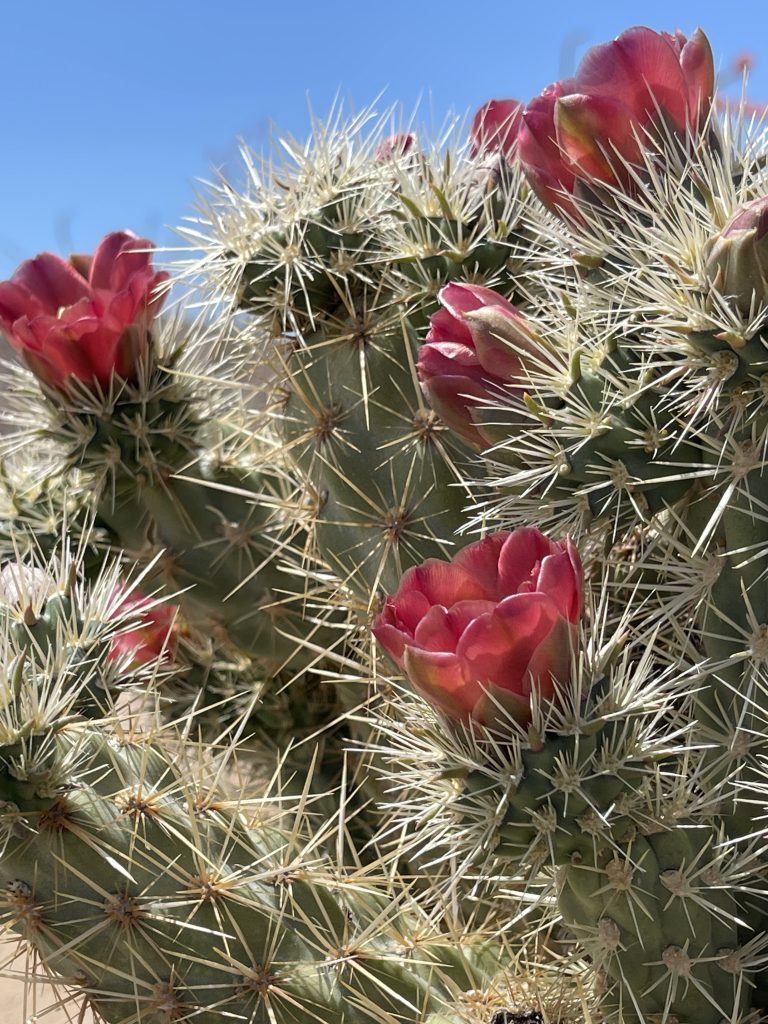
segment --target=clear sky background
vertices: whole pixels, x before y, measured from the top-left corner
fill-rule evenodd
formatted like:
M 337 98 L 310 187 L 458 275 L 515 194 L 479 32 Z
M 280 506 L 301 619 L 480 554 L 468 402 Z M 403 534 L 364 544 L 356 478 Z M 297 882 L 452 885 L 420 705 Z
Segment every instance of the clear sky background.
M 88 251 L 110 230 L 128 227 L 165 245 L 175 244 L 172 229 L 190 210 L 198 184 L 215 167 L 238 175 L 238 136 L 260 150 L 268 145 L 272 126 L 302 138 L 309 132 L 309 102 L 317 113 L 327 112 L 337 94 L 358 111 L 384 93 L 380 108 L 399 101 L 409 113 L 418 101 L 438 124 L 451 112 L 471 112 L 491 96 L 528 99 L 548 83 L 573 71 L 584 50 L 634 24 L 689 33 L 700 23 L 711 38 L 718 68 L 726 77 L 736 55 L 750 51 L 756 62 L 749 89 L 752 99 L 768 101 L 768 5 L 755 1 L 709 4 L 682 0 L 601 3 L 547 0 L 287 0 L 1 0 L 3 44 L 0 62 L 0 277 L 8 276 L 21 260 L 41 250 Z

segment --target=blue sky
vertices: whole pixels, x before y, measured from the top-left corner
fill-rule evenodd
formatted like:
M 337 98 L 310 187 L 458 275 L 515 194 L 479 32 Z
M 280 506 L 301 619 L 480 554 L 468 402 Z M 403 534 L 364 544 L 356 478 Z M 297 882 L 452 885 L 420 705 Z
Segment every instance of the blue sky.
M 452 0 L 171 0 L 6 0 L 3 11 L 4 48 L 0 68 L 0 100 L 4 159 L 0 165 L 0 276 L 6 277 L 22 259 L 44 249 L 89 251 L 107 231 L 126 227 L 173 245 L 172 227 L 189 212 L 198 182 L 215 166 L 237 173 L 237 137 L 243 137 L 258 149 L 267 145 L 271 125 L 302 138 L 309 129 L 308 101 L 318 114 L 327 111 L 337 93 L 358 111 L 385 91 L 381 106 L 400 101 L 409 112 L 420 97 L 438 124 L 450 112 L 472 111 L 492 95 L 528 99 L 549 82 L 572 71 L 586 47 L 609 38 L 634 23 L 690 33 L 699 22 L 711 38 L 719 68 L 726 72 L 736 54 L 752 50 L 757 60 L 750 87 L 751 97 L 768 101 L 768 10 L 763 3 L 707 5 L 679 0 L 579 4 L 562 0 L 471 3 Z

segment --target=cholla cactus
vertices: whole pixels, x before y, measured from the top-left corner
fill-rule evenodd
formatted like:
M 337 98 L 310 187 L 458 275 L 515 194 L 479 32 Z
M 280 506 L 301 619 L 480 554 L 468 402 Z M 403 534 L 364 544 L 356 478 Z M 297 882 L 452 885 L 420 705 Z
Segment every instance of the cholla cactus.
M 35 572 L 7 633 L 8 800 L 15 805 L 0 868 L 9 882 L 9 916 L 52 973 L 78 983 L 104 1021 L 240 1020 L 506 1024 L 528 1000 L 510 990 L 510 946 L 559 979 L 564 1000 L 536 999 L 549 1024 L 566 1023 L 579 985 L 591 1019 L 621 1024 L 747 1024 L 768 1009 L 763 975 L 768 948 L 768 886 L 763 815 L 768 734 L 766 325 L 768 321 L 765 143 L 757 127 L 715 112 L 713 60 L 706 38 L 634 28 L 587 54 L 577 74 L 527 104 L 495 99 L 475 115 L 468 143 L 457 130 L 435 141 L 369 117 L 318 127 L 311 146 L 286 143 L 287 165 L 259 170 L 249 155 L 246 195 L 223 183 L 190 236 L 206 250 L 190 269 L 207 287 L 205 317 L 162 319 L 148 245 L 122 232 L 105 239 L 91 263 L 40 256 L 0 288 L 0 320 L 44 389 L 32 415 L 26 377 L 9 447 L 28 453 L 32 423 L 49 482 L 29 484 L 8 464 L 6 549 L 31 549 L 16 533 L 24 521 L 41 531 L 37 549 L 50 551 L 60 530 L 52 509 L 77 525 L 92 578 L 105 551 L 148 566 L 142 584 L 180 603 L 178 649 L 142 667 L 129 641 L 123 659 L 99 588 L 51 596 Z M 150 737 L 120 734 L 117 667 L 140 675 L 156 728 Z M 32 852 L 40 864 L 37 887 L 20 872 Z
M 223 1018 L 298 1021 L 311 1012 L 319 1020 L 472 1021 L 473 990 L 494 987 L 503 947 L 482 935 L 453 937 L 441 930 L 402 892 L 361 871 L 350 877 L 323 856 L 319 844 L 323 829 L 304 839 L 300 817 L 284 832 L 269 822 L 276 814 L 212 782 L 203 762 L 191 761 L 135 722 L 100 716 L 94 704 L 120 688 L 148 683 L 150 662 L 132 679 L 126 658 L 114 655 L 129 621 L 116 613 L 114 570 L 91 587 L 75 583 L 76 566 L 42 568 L 12 563 L 3 572 L 2 642 L 3 704 L 0 768 L 3 795 L 1 866 L 6 921 L 40 954 L 49 969 L 80 990 L 103 1021 L 172 1021 L 191 1017 L 212 1023 Z M 213 755 L 216 775 L 224 772 L 226 757 Z

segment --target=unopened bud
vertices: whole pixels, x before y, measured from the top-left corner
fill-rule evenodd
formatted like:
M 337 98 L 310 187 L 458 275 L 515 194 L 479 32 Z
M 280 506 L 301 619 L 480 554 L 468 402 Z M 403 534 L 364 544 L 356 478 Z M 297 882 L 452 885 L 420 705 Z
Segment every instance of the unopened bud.
M 744 317 L 753 317 L 768 301 L 768 196 L 746 204 L 740 208 L 717 236 L 710 241 L 707 256 L 707 274 L 710 284 L 732 302 Z

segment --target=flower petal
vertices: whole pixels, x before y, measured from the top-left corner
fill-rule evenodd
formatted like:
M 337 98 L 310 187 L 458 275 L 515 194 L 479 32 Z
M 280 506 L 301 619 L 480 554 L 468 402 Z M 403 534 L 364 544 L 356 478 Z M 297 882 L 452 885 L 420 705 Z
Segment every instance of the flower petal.
M 492 99 L 484 104 L 473 117 L 470 133 L 472 156 L 484 152 L 499 151 L 507 156 L 513 152 L 521 122 L 522 104 L 516 99 Z
M 131 232 L 121 231 L 107 234 L 95 251 L 90 269 L 90 283 L 92 287 L 114 291 L 122 290 L 135 273 L 152 274 L 151 268 L 152 254 L 152 243 L 148 240 L 139 238 Z
M 408 586 L 408 572 L 402 578 L 400 589 L 394 597 L 387 598 L 387 607 L 390 611 L 388 621 L 412 637 L 419 622 L 428 611 L 432 604 L 428 598 L 417 589 Z
M 466 628 L 475 618 L 493 611 L 495 607 L 494 601 L 480 600 L 459 601 L 449 609 L 434 605 L 417 626 L 414 636 L 414 646 L 430 651 L 455 652 L 457 643 Z
M 496 291 L 481 286 L 464 283 L 452 282 L 441 289 L 438 296 L 440 302 L 452 315 L 461 320 L 464 314 L 489 305 L 495 305 L 516 312 L 516 308 L 506 299 Z
M 405 673 L 417 691 L 434 705 L 452 717 L 467 720 L 484 689 L 474 680 L 465 678 L 459 659 L 453 653 L 431 652 L 408 646 L 405 651 L 404 662 Z
M 91 296 L 88 284 L 78 272 L 66 261 L 51 253 L 42 253 L 33 259 L 23 262 L 12 278 L 13 283 L 27 290 L 40 304 L 42 311 L 55 316 L 62 307 L 70 306 L 79 300 Z
M 596 94 L 600 93 L 623 102 L 641 124 L 646 124 L 660 110 L 668 114 L 677 128 L 684 132 L 687 119 L 687 89 L 676 49 L 667 37 L 644 26 L 636 26 L 621 33 L 615 40 L 593 47 L 585 54 L 575 76 L 578 87 L 575 91 Z
M 390 623 L 379 618 L 371 629 L 380 645 L 401 668 L 403 667 L 403 658 L 406 644 L 413 638 Z
M 627 163 L 639 163 L 641 148 L 637 138 L 643 132 L 626 104 L 611 97 L 596 95 L 573 94 L 558 100 L 555 109 L 555 124 L 558 141 L 565 156 L 581 176 L 603 182 L 626 182 L 629 178 Z
M 530 593 L 514 595 L 499 603 L 493 613 L 478 617 L 465 630 L 456 648 L 456 653 L 463 666 L 466 675 L 484 684 L 494 683 L 498 686 L 522 694 L 530 693 L 529 664 L 536 650 L 553 630 L 561 617 L 556 606 L 546 594 Z
M 111 639 L 108 660 L 127 659 L 133 668 L 146 664 L 161 656 L 166 659 L 173 657 L 177 639 L 176 614 L 178 607 L 167 602 L 159 602 L 148 599 L 136 591 L 129 592 L 120 584 L 112 593 L 113 617 L 131 612 L 137 617 Z
M 691 37 L 682 47 L 680 55 L 680 63 L 688 88 L 688 105 L 692 128 L 700 127 L 708 115 L 711 107 L 715 88 L 714 61 L 711 46 L 707 37 L 701 29 L 697 28 Z
M 374 634 L 406 673 L 418 691 L 447 713 L 462 718 L 490 715 L 500 701 L 520 723 L 530 720 L 530 694 L 536 686 L 545 698 L 554 695 L 553 681 L 567 683 L 581 606 L 581 568 L 578 553 L 570 540 L 552 542 L 533 527 L 511 532 L 493 534 L 464 548 L 450 563 L 432 559 L 404 574 L 397 594 L 388 599 L 374 626 Z
M 489 596 L 481 585 L 461 567 L 449 562 L 436 559 L 429 559 L 419 566 L 411 568 L 404 574 L 403 583 L 410 576 L 409 583 L 422 594 L 432 604 L 439 604 L 448 607 L 465 600 L 488 599 Z
M 571 659 L 576 640 L 575 628 L 563 619 L 559 618 L 549 633 L 532 654 L 528 666 L 529 681 L 536 686 L 541 697 L 545 699 L 551 699 L 555 692 L 555 684 L 566 684 L 571 676 Z
M 463 600 L 485 599 L 489 596 L 465 571 L 449 562 L 436 559 L 430 559 L 421 565 L 412 567 L 403 574 L 397 593 L 387 598 L 383 609 L 377 620 L 377 626 L 388 625 L 412 637 L 420 621 L 434 604 L 449 607 Z
M 523 113 L 521 126 L 518 138 L 518 154 L 527 177 L 536 189 L 536 181 L 546 182 L 549 190 L 572 193 L 575 182 L 574 170 L 564 162 L 557 140 L 555 128 L 555 104 L 560 97 L 575 90 L 569 87 L 570 82 L 559 82 L 548 87 L 528 104 Z M 548 201 L 541 194 L 542 201 Z
M 488 305 L 466 314 L 466 320 L 472 335 L 475 351 L 486 376 L 505 384 L 519 382 L 523 377 L 520 341 L 525 337 L 525 320 L 513 306 L 509 309 L 496 305 Z M 524 347 L 530 351 L 530 334 L 529 344 Z
M 6 331 L 11 333 L 14 323 L 22 317 L 30 318 L 45 312 L 43 305 L 34 295 L 14 281 L 10 280 L 0 283 L 0 325 Z
M 433 376 L 453 375 L 472 378 L 480 383 L 487 375 L 480 363 L 474 348 L 459 343 L 429 341 L 420 347 L 417 367 L 420 378 L 423 382 L 428 380 Z
M 523 585 L 528 589 L 535 586 L 535 576 L 541 563 L 548 555 L 561 552 L 562 548 L 533 527 L 524 527 L 509 533 L 499 555 L 499 593 L 500 597 L 517 593 Z
M 432 409 L 438 414 L 445 425 L 470 444 L 479 448 L 485 448 L 485 443 L 482 435 L 475 426 L 470 411 L 473 401 L 481 402 L 489 398 L 489 392 L 486 386 L 467 377 L 452 374 L 432 377 L 422 384 L 423 391 Z
M 542 561 L 536 584 L 537 591 L 548 594 L 558 608 L 561 615 L 571 623 L 578 623 L 583 610 L 583 571 L 579 554 L 568 537 L 565 544 L 565 549 L 547 556 Z
M 734 232 L 741 231 L 754 230 L 757 240 L 762 239 L 768 232 L 768 195 L 749 202 L 739 207 L 736 214 L 727 222 L 721 234 L 726 238 L 731 236 Z
M 468 327 L 462 318 L 454 316 L 448 309 L 440 309 L 430 317 L 430 329 L 425 340 L 425 344 L 434 343 L 442 344 L 453 343 L 472 348 L 472 337 Z
M 414 635 L 413 646 L 427 651 L 438 652 L 454 653 L 457 639 L 450 628 L 448 621 L 448 613 L 446 608 L 440 605 L 436 605 L 431 607 L 427 613 L 417 626 Z
M 571 195 L 575 187 L 576 177 L 572 168 L 563 164 L 563 169 L 558 178 L 541 169 L 530 166 L 525 166 L 525 174 L 532 189 L 543 204 L 561 217 L 577 223 L 583 223 L 583 218 Z
M 499 558 L 504 545 L 513 534 L 509 532 L 496 532 L 462 549 L 453 560 L 453 564 L 459 567 L 473 577 L 486 593 L 489 600 L 498 601 L 512 592 L 502 590 L 499 583 Z

